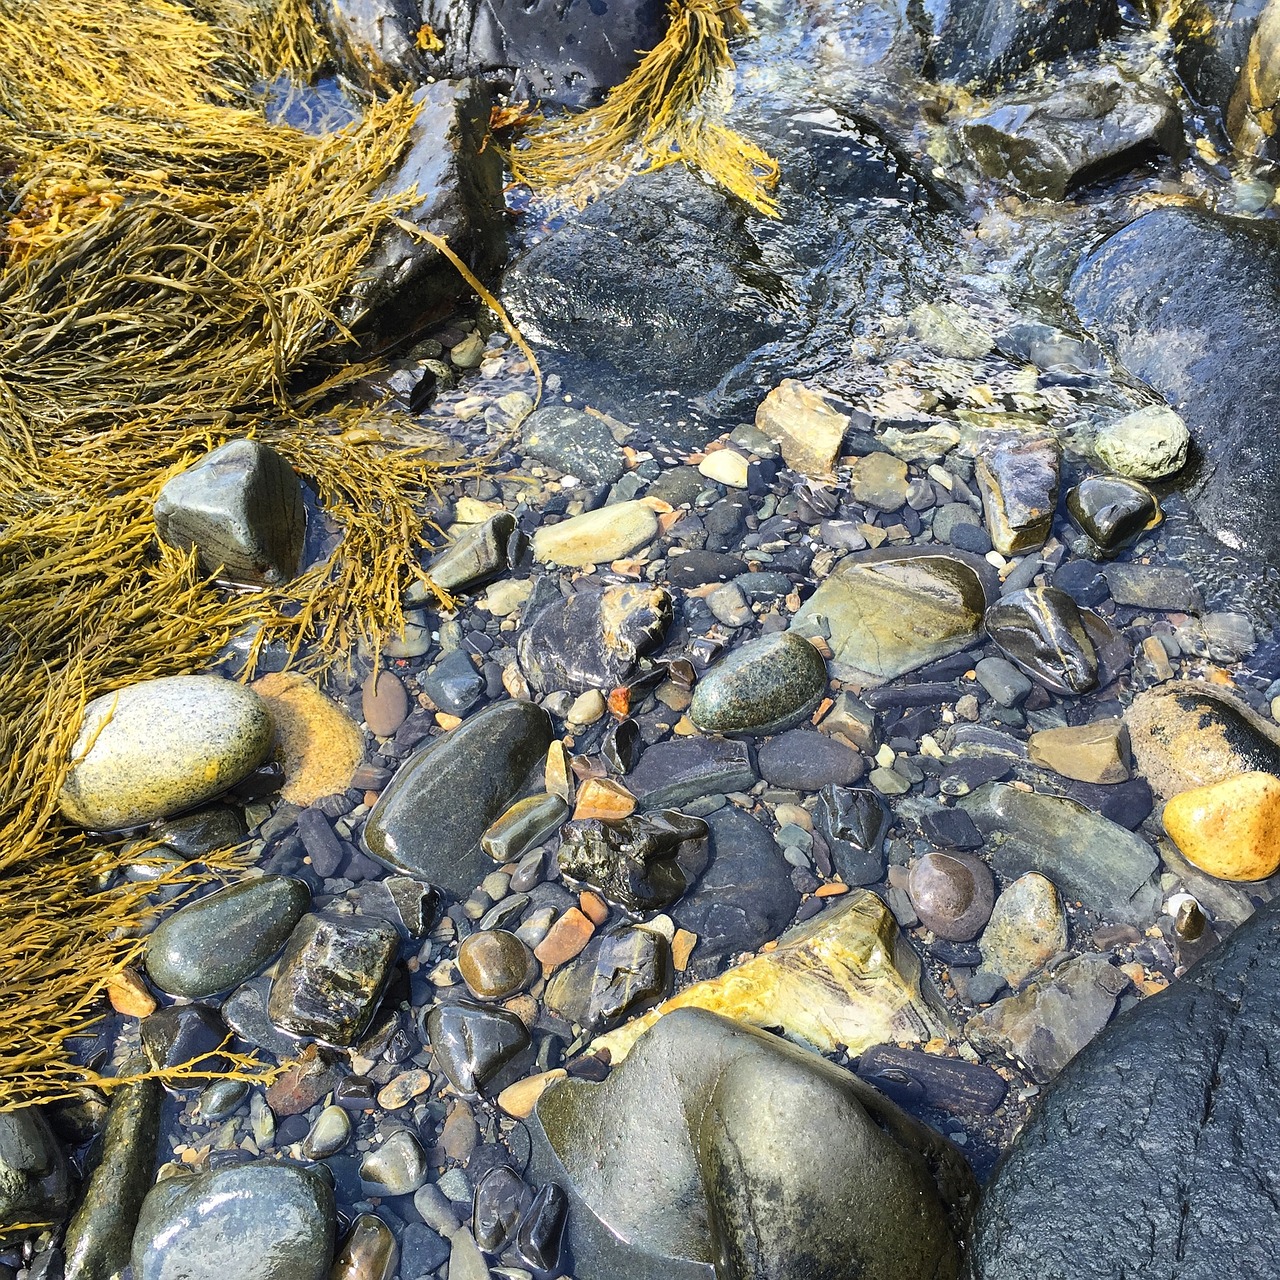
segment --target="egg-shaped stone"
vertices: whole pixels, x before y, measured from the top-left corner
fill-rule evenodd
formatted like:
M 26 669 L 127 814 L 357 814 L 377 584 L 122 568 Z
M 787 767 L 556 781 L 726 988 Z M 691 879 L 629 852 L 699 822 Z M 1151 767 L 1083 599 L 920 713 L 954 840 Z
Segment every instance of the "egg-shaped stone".
M 795 632 L 779 632 L 752 640 L 734 650 L 712 668 L 697 685 L 689 711 L 693 723 L 705 732 L 766 734 L 789 728 L 809 716 L 816 708 L 827 686 L 827 671 L 824 659 L 810 642 Z

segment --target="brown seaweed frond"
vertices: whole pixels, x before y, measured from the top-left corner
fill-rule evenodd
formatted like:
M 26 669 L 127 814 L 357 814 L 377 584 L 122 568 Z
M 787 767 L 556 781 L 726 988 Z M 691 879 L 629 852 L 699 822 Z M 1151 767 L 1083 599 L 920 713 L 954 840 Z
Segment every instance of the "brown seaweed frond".
M 598 107 L 545 124 L 527 137 L 525 145 L 510 152 L 509 160 L 515 181 L 582 206 L 613 173 L 618 179 L 633 171 L 655 171 L 677 162 L 687 163 L 765 215 L 776 216 L 778 208 L 771 194 L 779 177 L 778 165 L 760 146 L 725 125 L 708 101 L 735 68 L 728 40 L 748 29 L 739 5 L 718 0 L 671 0 L 666 34 L 619 87 L 615 87 Z

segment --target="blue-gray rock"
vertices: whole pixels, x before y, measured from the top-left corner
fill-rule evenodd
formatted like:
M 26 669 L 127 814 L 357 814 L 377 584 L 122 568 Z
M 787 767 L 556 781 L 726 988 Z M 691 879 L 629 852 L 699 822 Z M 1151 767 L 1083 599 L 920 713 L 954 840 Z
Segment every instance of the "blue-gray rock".
M 645 809 L 680 806 L 692 800 L 713 794 L 748 790 L 756 781 L 750 748 L 745 741 L 708 736 L 663 741 L 647 748 L 625 783 Z
M 680 1008 L 658 1021 L 603 1084 L 561 1080 L 542 1093 L 530 1124 L 534 1136 L 533 1179 L 558 1183 L 569 1191 L 568 1242 L 578 1274 L 624 1280 L 712 1280 L 716 1275 L 768 1277 L 772 1280 L 847 1280 L 870 1275 L 956 1280 L 976 1185 L 960 1153 L 856 1077 L 793 1045 L 703 1010 Z
M 319 1176 L 294 1165 L 258 1162 L 163 1180 L 147 1194 L 131 1249 L 135 1280 L 286 1280 L 327 1280 L 334 1249 L 335 1211 L 333 1193 Z
M 484 709 L 447 735 L 432 740 L 405 763 L 370 812 L 363 836 L 364 850 L 384 865 L 425 880 L 455 895 L 467 895 L 493 867 L 478 845 L 485 830 L 519 793 L 532 770 L 541 764 L 552 737 L 551 720 L 543 709 L 529 702 L 507 701 Z
M 551 405 L 531 413 L 522 426 L 521 447 L 525 454 L 587 484 L 608 484 L 618 480 L 624 472 L 624 461 L 621 449 L 604 421 L 597 417 L 563 405 Z
M 1077 696 L 1094 688 L 1098 684 L 1099 671 L 1097 654 L 1081 613 L 1071 597 L 1056 587 L 1031 587 L 1011 592 L 987 609 L 985 621 L 990 638 L 1007 658 L 1023 671 L 1056 693 Z
M 270 447 L 256 440 L 233 440 L 215 449 L 166 483 L 153 506 L 157 530 L 163 541 L 184 551 L 196 547 L 202 571 L 236 583 L 259 586 L 283 584 L 297 573 L 304 543 L 306 516 L 299 479 L 290 464 Z
M 435 1063 L 458 1092 L 468 1096 L 491 1089 L 501 1079 L 503 1070 L 518 1060 L 530 1044 L 529 1032 L 519 1018 L 505 1009 L 483 1006 L 467 1000 L 448 1005 L 436 1005 L 427 1016 L 425 1027 Z
M 223 991 L 252 976 L 278 952 L 310 903 L 310 891 L 300 880 L 270 875 L 239 882 L 186 905 L 162 921 L 146 941 L 145 963 L 148 974 L 160 989 L 172 995 L 199 998 Z
M 227 1059 L 217 1052 L 227 1039 L 227 1028 L 216 1009 L 206 1004 L 194 1003 L 164 1007 L 145 1017 L 139 1026 L 142 1045 L 155 1070 L 190 1066 L 193 1070 L 206 1075 L 216 1075 L 227 1068 Z M 187 1086 L 180 1080 L 176 1083 L 167 1081 L 165 1086 L 177 1090 Z M 191 1082 L 192 1087 L 204 1082 L 197 1080 Z
M 976 1280 L 1034 1280 L 1078 1274 L 1082 1257 L 1096 1280 L 1215 1280 L 1224 1275 L 1267 1277 L 1275 1271 L 1273 1242 L 1280 1230 L 1280 1199 L 1274 1154 L 1263 1136 L 1280 1124 L 1280 1081 L 1272 1067 L 1273 1029 L 1280 1014 L 1280 907 L 1267 905 L 1178 981 L 1119 1016 L 1053 1081 L 987 1190 L 974 1233 L 973 1269 Z M 1115 1211 L 1120 1196 L 1127 1211 Z
M 32 1106 L 0 1114 L 0 1244 L 8 1244 L 27 1233 L 9 1230 L 12 1224 L 60 1221 L 71 1204 L 70 1172 L 64 1155 L 41 1112 Z
M 689 711 L 690 718 L 703 732 L 768 734 L 789 728 L 813 713 L 827 688 L 826 662 L 811 643 L 796 632 L 777 632 L 748 642 L 735 649 L 707 672 L 697 684 Z
M 451 545 L 433 559 L 428 566 L 428 572 L 436 584 L 449 592 L 478 587 L 500 575 L 508 566 L 507 546 L 516 530 L 516 521 L 510 513 L 499 512 L 479 524 L 459 528 Z
M 794 729 L 770 739 L 759 748 L 757 759 L 761 776 L 772 785 L 784 788 L 812 791 L 829 784 L 851 785 L 859 780 L 865 771 L 865 762 L 858 752 L 826 735 L 803 729 Z
M 483 697 L 487 684 L 464 648 L 455 648 L 446 653 L 421 679 L 422 688 L 441 711 L 462 717 Z

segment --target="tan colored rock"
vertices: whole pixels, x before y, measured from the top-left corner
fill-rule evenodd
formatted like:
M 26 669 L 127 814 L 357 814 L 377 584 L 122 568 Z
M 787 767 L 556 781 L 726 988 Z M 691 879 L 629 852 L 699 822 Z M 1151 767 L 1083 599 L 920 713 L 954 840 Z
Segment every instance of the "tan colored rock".
M 574 799 L 575 777 L 570 762 L 570 756 L 563 743 L 557 740 L 552 742 L 549 748 L 544 769 L 544 787 L 548 793 L 558 796 L 568 804 L 572 804 Z
M 1270 774 L 1254 771 L 1208 786 L 1185 791 L 1173 797 L 1165 806 L 1163 820 L 1167 833 L 1187 859 L 1202 870 L 1218 878 L 1235 881 L 1253 881 L 1265 879 L 1280 869 L 1280 779 Z
M 1064 777 L 1089 783 L 1112 784 L 1128 780 L 1131 776 L 1129 734 L 1124 722 L 1118 719 L 1106 719 L 1082 725 L 1044 730 L 1032 734 L 1029 740 L 1029 754 L 1032 761 Z
M 558 1080 L 567 1078 L 567 1071 L 562 1068 L 556 1068 L 521 1080 L 509 1086 L 500 1092 L 497 1097 L 498 1106 L 509 1115 L 518 1119 L 524 1119 L 530 1116 L 536 1103 L 548 1086 Z
M 577 801 L 573 814 L 573 820 L 590 819 L 614 820 L 626 817 L 635 811 L 637 803 L 636 798 L 620 782 L 605 778 L 590 778 L 583 782 L 578 791 Z
M 284 768 L 285 781 L 280 793 L 284 800 L 305 807 L 322 798 L 345 791 L 363 758 L 364 742 L 360 729 L 338 705 L 322 693 L 312 681 L 294 672 L 277 672 L 262 677 L 250 686 L 268 706 L 275 728 L 275 751 Z
M 570 907 L 554 923 L 534 951 L 535 956 L 543 965 L 545 974 L 577 956 L 586 946 L 593 934 L 595 927 L 591 920 L 577 907 Z
M 605 564 L 637 550 L 652 540 L 658 532 L 658 518 L 652 508 L 642 501 L 627 501 L 610 505 L 538 529 L 533 536 L 533 550 L 537 561 L 568 567 L 579 567 L 591 564 Z
M 143 1018 L 156 1011 L 157 1003 L 139 973 L 131 967 L 127 967 L 107 980 L 107 995 L 114 1011 L 128 1017 Z
M 770 392 L 758 408 L 755 420 L 756 427 L 771 439 L 780 444 L 784 460 L 789 467 L 806 475 L 823 476 L 833 473 L 849 419 L 837 411 L 820 395 L 796 380 L 786 379 Z
M 745 456 L 732 449 L 719 449 L 707 454 L 698 466 L 699 473 L 710 480 L 735 488 L 745 488 L 747 484 L 749 463 Z
M 1045 876 L 1032 872 L 1022 876 L 1007 887 L 997 900 L 989 921 L 978 943 L 983 959 L 982 968 L 998 975 L 1015 989 L 1042 969 L 1047 962 L 1066 949 L 1068 939 L 1067 922 L 1056 888 Z
M 922 1043 L 951 1036 L 954 1030 L 940 1001 L 923 993 L 921 960 L 900 931 L 888 907 L 875 894 L 860 889 L 850 893 L 842 903 L 783 935 L 776 947 L 727 971 L 717 978 L 693 984 L 653 1010 L 593 1042 L 592 1050 L 608 1049 L 615 1063 L 624 1058 L 640 1035 L 666 1012 L 683 1007 L 703 1008 L 757 1027 L 780 1027 L 788 1037 L 829 1053 L 844 1045 L 853 1056 L 879 1043 Z

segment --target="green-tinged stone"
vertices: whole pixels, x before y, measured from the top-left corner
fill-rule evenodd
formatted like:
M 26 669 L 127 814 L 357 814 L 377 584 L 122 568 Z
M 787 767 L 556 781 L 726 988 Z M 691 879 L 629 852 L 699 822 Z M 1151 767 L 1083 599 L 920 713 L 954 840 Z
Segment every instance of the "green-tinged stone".
M 193 1175 L 168 1178 L 151 1189 L 144 1202 L 131 1250 L 134 1280 L 303 1280 L 327 1280 L 334 1250 L 335 1208 L 333 1193 L 319 1175 L 288 1164 L 260 1162 L 228 1167 Z
M 429 742 L 403 765 L 370 813 L 363 837 L 365 851 L 384 865 L 427 881 L 455 895 L 467 895 L 492 867 L 478 843 L 485 831 L 519 793 L 532 769 L 541 767 L 553 734 L 550 718 L 544 710 L 532 703 L 514 700 L 496 704 L 477 713 L 452 732 Z
M 0 1245 L 11 1243 L 29 1233 L 9 1229 L 12 1224 L 29 1224 L 60 1221 L 69 1207 L 71 1200 L 70 1174 L 66 1160 L 42 1113 L 33 1106 L 0 1114 Z
M 66 1280 L 117 1280 L 129 1263 L 131 1245 L 142 1204 L 151 1180 L 161 1117 L 162 1088 L 156 1080 L 143 1080 L 117 1088 L 112 1098 L 98 1164 L 93 1171 L 79 1209 L 69 1225 L 64 1244 Z
M 460 945 L 457 960 L 459 971 L 472 994 L 481 999 L 502 999 L 515 993 L 536 975 L 532 952 L 518 936 L 504 929 L 485 929 L 469 935 Z
M 149 976 L 162 990 L 172 995 L 196 998 L 211 995 L 242 982 L 260 970 L 282 946 L 310 903 L 310 891 L 302 881 L 270 875 L 240 882 L 191 903 L 164 920 L 148 938 L 144 960 Z
M 887 549 L 855 553 L 846 557 L 796 615 L 791 630 L 803 636 L 827 636 L 833 652 L 833 672 L 839 677 L 875 686 L 970 646 L 979 636 L 988 599 L 995 595 L 996 579 L 990 567 L 978 557 L 919 548 Z
M 986 626 L 991 639 L 1006 657 L 1024 672 L 1057 693 L 1075 697 L 1097 686 L 1099 671 L 1097 654 L 1081 613 L 1072 597 L 1056 587 L 1032 587 L 1011 592 L 992 605 L 986 615 Z
M 232 681 L 205 675 L 169 677 L 142 682 L 96 698 L 85 709 L 82 727 L 70 753 L 73 763 L 58 799 L 63 813 L 70 821 L 87 828 L 109 830 L 135 826 L 173 815 L 216 797 L 241 780 L 264 760 L 273 745 L 273 725 L 265 704 L 253 692 Z
M 461 530 L 453 544 L 438 555 L 428 566 L 428 571 L 436 585 L 448 591 L 474 588 L 499 575 L 507 566 L 507 544 L 516 528 L 515 518 L 508 512 L 500 512 L 479 524 Z
M 356 1219 L 331 1270 L 328 1280 L 389 1280 L 395 1274 L 399 1259 L 399 1248 L 392 1230 L 374 1214 L 362 1213 Z
M 481 849 L 498 864 L 517 860 L 523 853 L 549 835 L 569 817 L 570 807 L 560 796 L 547 793 L 541 793 L 517 801 L 489 826 L 480 839 Z
M 729 653 L 702 678 L 695 689 L 689 713 L 695 725 L 704 732 L 768 734 L 791 727 L 812 714 L 827 687 L 826 663 L 814 646 L 796 632 L 779 632 L 752 640 Z
M 1006 556 L 1041 547 L 1048 536 L 1057 504 L 1061 453 L 1054 441 L 1042 439 L 1008 441 L 979 456 L 975 469 L 976 481 L 982 498 L 986 522 L 995 550 Z

